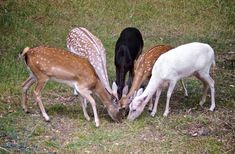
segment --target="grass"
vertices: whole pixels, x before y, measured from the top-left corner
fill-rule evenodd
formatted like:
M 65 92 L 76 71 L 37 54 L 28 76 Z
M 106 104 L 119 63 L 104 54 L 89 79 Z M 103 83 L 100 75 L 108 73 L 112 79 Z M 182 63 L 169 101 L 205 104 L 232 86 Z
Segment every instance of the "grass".
M 78 152 L 85 153 L 168 153 L 234 153 L 234 130 L 235 126 L 234 119 L 235 100 L 234 69 L 224 63 L 227 52 L 235 50 L 235 2 L 230 0 L 178 0 L 174 1 L 154 0 L 135 1 L 129 0 L 122 0 L 118 1 L 110 0 L 97 1 L 85 0 L 58 1 L 50 0 L 22 0 L 18 1 L 9 0 L 0 2 L 0 153 L 50 153 L 54 152 L 61 153 L 74 153 Z M 98 104 L 98 111 L 101 122 L 101 127 L 96 129 L 93 122 L 86 121 L 83 115 L 82 110 L 78 103 L 79 99 L 72 97 L 72 90 L 66 86 L 51 82 L 46 86 L 43 95 L 43 102 L 51 119 L 50 123 L 45 122 L 40 114 L 31 93 L 30 98 L 30 114 L 25 114 L 20 106 L 21 94 L 21 84 L 29 75 L 21 60 L 17 58 L 18 53 L 26 46 L 31 47 L 44 44 L 54 47 L 66 48 L 65 40 L 70 28 L 77 26 L 85 27 L 102 40 L 107 52 L 107 59 L 110 82 L 115 78 L 115 70 L 113 62 L 114 49 L 115 43 L 122 29 L 128 26 L 134 26 L 141 30 L 144 40 L 144 50 L 158 44 L 170 44 L 176 46 L 189 42 L 198 41 L 209 43 L 216 51 L 217 68 L 213 77 L 216 83 L 216 98 L 217 108 L 214 113 L 207 112 L 208 101 L 203 109 L 198 105 L 201 95 L 201 83 L 192 78 L 187 79 L 186 83 L 189 94 L 189 98 L 184 98 L 182 88 L 178 85 L 174 92 L 171 103 L 171 113 L 166 119 L 162 116 L 165 104 L 166 94 L 162 94 L 158 113 L 155 118 L 150 117 L 146 111 L 135 121 L 131 123 L 126 120 L 119 124 L 113 123 L 102 106 Z M 91 107 L 88 113 L 92 113 Z

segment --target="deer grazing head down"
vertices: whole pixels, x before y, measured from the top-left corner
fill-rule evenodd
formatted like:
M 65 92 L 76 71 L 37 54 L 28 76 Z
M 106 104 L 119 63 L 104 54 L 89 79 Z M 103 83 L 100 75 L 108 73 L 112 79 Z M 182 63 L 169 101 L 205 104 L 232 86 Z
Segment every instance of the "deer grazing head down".
M 142 53 L 139 57 L 135 63 L 134 68 L 134 77 L 132 85 L 128 94 L 127 95 L 123 95 L 118 104 L 120 104 L 121 108 L 128 108 L 129 104 L 136 95 L 137 94 L 134 94 L 140 87 L 144 81 L 148 80 L 151 76 L 151 72 L 154 64 L 160 55 L 168 51 L 173 48 L 172 46 L 168 45 L 158 45 Z
M 111 89 L 109 82 L 107 71 L 106 62 L 106 52 L 104 47 L 100 39 L 99 39 L 90 32 L 85 28 L 81 27 L 78 27 L 71 30 L 68 35 L 67 40 L 67 48 L 72 52 L 80 56 L 88 59 L 91 64 L 94 68 L 103 85 L 107 90 L 110 94 L 114 95 L 117 99 L 117 90 L 115 89 Z
M 148 84 L 146 88 L 143 93 L 139 96 L 134 98 L 134 100 L 130 103 L 129 108 L 130 110 L 127 119 L 132 120 L 136 119 L 143 111 L 145 106 L 156 92 L 156 98 L 152 112 L 150 116 L 155 116 L 157 109 L 159 99 L 163 87 L 168 86 L 166 105 L 165 110 L 163 116 L 168 116 L 169 112 L 169 106 L 171 95 L 178 80 L 189 76 L 194 75 L 200 80 L 201 80 L 204 86 L 204 90 L 202 98 L 199 104 L 202 106 L 206 100 L 208 90 L 210 87 L 211 97 L 211 105 L 209 110 L 213 111 L 215 107 L 215 94 L 214 81 L 210 75 L 210 70 L 211 66 L 215 66 L 215 58 L 214 51 L 209 44 L 201 43 L 197 42 L 194 42 L 182 45 L 170 50 L 166 53 L 161 55 L 155 63 L 152 70 L 152 75 Z
M 30 71 L 30 75 L 28 79 L 22 84 L 23 90 L 23 97 L 22 104 L 23 108 L 27 113 L 27 92 L 30 87 L 37 81 L 34 93 L 37 102 L 39 106 L 43 116 L 47 122 L 50 119 L 45 110 L 41 100 L 41 92 L 44 86 L 49 79 L 62 83 L 64 83 L 72 87 L 85 98 L 90 102 L 94 113 L 95 122 L 97 127 L 99 126 L 99 120 L 96 108 L 96 103 L 91 94 L 93 90 L 96 93 L 101 100 L 101 101 L 107 109 L 110 116 L 114 121 L 120 121 L 120 115 L 119 110 L 117 105 L 112 103 L 112 95 L 109 94 L 101 82 L 94 69 L 86 58 L 82 58 L 70 52 L 66 51 L 62 49 L 39 46 L 31 49 L 25 48 L 21 55 L 24 59 L 27 66 Z M 87 113 L 83 103 L 82 106 L 84 115 L 87 120 L 91 120 Z
M 116 69 L 116 81 L 118 88 L 118 98 L 120 99 L 122 95 L 122 91 L 124 87 L 125 83 L 125 78 L 127 73 L 129 72 L 128 86 L 131 87 L 132 82 L 133 78 L 134 68 L 134 63 L 142 51 L 144 45 L 142 36 L 139 30 L 135 28 L 131 27 L 127 27 L 129 28 L 125 28 L 121 33 L 116 43 L 115 50 L 115 60 L 114 58 Z

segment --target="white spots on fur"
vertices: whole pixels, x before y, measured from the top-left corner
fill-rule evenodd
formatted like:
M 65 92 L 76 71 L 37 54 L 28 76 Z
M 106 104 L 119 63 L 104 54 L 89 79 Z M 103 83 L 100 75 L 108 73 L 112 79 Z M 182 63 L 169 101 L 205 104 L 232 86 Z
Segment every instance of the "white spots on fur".
M 94 68 L 101 81 L 104 85 L 111 93 L 111 87 L 110 89 L 108 78 L 106 64 L 106 54 L 103 45 L 99 39 L 92 34 L 86 29 L 81 27 L 77 28 L 72 29 L 67 38 L 67 46 L 70 51 L 82 57 L 87 58 L 88 58 L 89 61 Z

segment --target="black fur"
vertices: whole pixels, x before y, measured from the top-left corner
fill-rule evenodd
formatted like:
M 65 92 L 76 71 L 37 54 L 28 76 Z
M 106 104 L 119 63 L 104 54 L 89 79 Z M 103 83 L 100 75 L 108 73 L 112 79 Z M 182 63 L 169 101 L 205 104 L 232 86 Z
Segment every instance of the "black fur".
M 125 28 L 121 33 L 119 38 L 116 43 L 115 50 L 115 56 L 116 76 L 116 82 L 118 86 L 118 97 L 121 98 L 122 94 L 122 89 L 124 88 L 125 82 L 125 77 L 128 72 L 129 72 L 128 86 L 130 87 L 132 83 L 133 76 L 134 70 L 134 62 L 138 57 L 142 51 L 144 45 L 142 36 L 139 30 L 135 28 L 131 27 L 127 27 L 129 28 Z

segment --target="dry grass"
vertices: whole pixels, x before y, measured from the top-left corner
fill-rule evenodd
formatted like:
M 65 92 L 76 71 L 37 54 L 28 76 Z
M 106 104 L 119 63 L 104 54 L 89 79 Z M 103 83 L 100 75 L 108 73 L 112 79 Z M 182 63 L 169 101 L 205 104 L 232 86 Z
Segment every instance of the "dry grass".
M 235 84 L 234 67 L 227 60 L 229 50 L 234 52 L 235 44 L 235 24 L 234 20 L 235 14 L 235 5 L 233 1 L 227 0 L 202 0 L 194 1 L 178 0 L 174 1 L 154 0 L 135 1 L 126 0 L 116 1 L 112 0 L 96 1 L 87 0 L 75 1 L 59 1 L 49 0 L 35 1 L 29 0 L 9 1 L 0 1 L 0 153 L 70 153 L 145 153 L 234 153 L 235 138 L 234 134 L 235 122 L 234 116 L 235 102 Z M 166 119 L 162 116 L 165 104 L 165 92 L 161 96 L 159 111 L 155 118 L 150 117 L 146 110 L 139 119 L 131 123 L 126 120 L 119 124 L 112 122 L 102 105 L 98 105 L 98 111 L 101 121 L 101 127 L 96 129 L 93 122 L 86 122 L 79 104 L 79 99 L 72 96 L 72 90 L 68 87 L 51 82 L 46 86 L 43 95 L 43 101 L 52 120 L 48 123 L 44 121 L 30 93 L 30 113 L 25 115 L 20 105 L 21 96 L 20 85 L 26 78 L 28 73 L 22 63 L 16 58 L 19 51 L 26 46 L 34 46 L 45 44 L 55 47 L 65 48 L 65 41 L 68 31 L 75 26 L 84 26 L 101 39 L 107 51 L 108 71 L 111 82 L 114 78 L 114 71 L 113 58 L 114 46 L 121 30 L 128 26 L 134 26 L 140 29 L 144 38 L 145 50 L 157 44 L 170 44 L 176 46 L 187 42 L 198 41 L 209 43 L 216 50 L 217 68 L 213 76 L 216 82 L 216 99 L 217 107 L 215 113 L 208 112 L 209 103 L 202 109 L 198 104 L 201 94 L 201 83 L 192 78 L 186 80 L 189 96 L 185 99 L 180 86 L 175 89 L 171 103 L 171 114 Z M 92 114 L 90 107 L 88 112 Z

